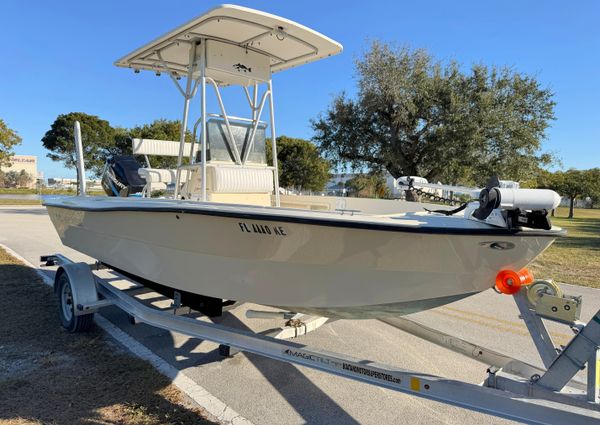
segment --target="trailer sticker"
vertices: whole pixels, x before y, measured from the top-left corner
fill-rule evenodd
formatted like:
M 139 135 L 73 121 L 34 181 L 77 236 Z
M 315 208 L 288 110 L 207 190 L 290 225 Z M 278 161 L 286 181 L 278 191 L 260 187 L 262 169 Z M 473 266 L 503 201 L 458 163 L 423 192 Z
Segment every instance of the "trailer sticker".
M 243 222 L 238 222 L 239 229 L 244 233 L 251 233 L 275 236 L 287 236 L 288 234 L 286 230 L 283 226 L 259 224 Z
M 302 358 L 302 359 L 332 367 L 342 370 L 350 372 L 357 375 L 361 375 L 379 380 L 397 384 L 401 384 L 401 378 L 392 375 L 388 373 L 381 372 L 380 370 L 370 368 L 363 365 L 355 365 L 355 364 L 337 361 L 333 359 L 316 355 L 305 351 L 287 348 L 283 350 L 283 354 L 292 357 Z
M 283 354 L 288 356 L 293 357 L 301 358 L 305 360 L 308 360 L 315 363 L 320 363 L 327 366 L 332 366 L 338 369 L 343 369 L 342 363 L 332 359 L 326 357 L 322 357 L 317 355 L 299 350 L 289 349 L 283 349 Z
M 343 369 L 350 371 L 354 373 L 385 381 L 399 384 L 401 383 L 401 379 L 390 374 L 381 372 L 377 370 L 368 368 L 363 366 L 358 366 L 351 364 L 343 363 Z

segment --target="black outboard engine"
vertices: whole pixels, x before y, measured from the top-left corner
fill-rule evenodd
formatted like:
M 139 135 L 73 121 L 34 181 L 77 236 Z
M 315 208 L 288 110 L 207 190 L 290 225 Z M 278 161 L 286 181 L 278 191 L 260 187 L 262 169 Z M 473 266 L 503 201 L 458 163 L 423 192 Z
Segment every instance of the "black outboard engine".
M 124 197 L 131 196 L 138 193 L 141 193 L 145 185 L 145 182 L 138 173 L 138 169 L 142 166 L 133 156 L 115 156 L 108 160 L 105 166 L 101 183 L 103 188 L 108 196 L 117 196 Z

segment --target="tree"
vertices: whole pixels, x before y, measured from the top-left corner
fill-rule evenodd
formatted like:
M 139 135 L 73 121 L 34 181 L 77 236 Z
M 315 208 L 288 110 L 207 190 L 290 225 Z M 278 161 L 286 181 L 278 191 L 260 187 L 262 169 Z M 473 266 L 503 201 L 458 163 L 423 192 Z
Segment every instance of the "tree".
M 21 143 L 22 140 L 14 130 L 10 129 L 4 121 L 0 118 L 0 166 L 10 166 L 10 158 L 14 153 L 12 150 L 13 147 Z
M 557 172 L 555 178 L 558 191 L 569 198 L 570 202 L 568 218 L 574 218 L 574 207 L 575 199 L 585 194 L 588 190 L 586 181 L 584 177 L 584 173 L 579 170 L 571 169 L 564 172 Z
M 588 170 L 589 174 L 590 187 L 588 195 L 591 200 L 592 208 L 600 206 L 600 168 L 596 168 Z
M 591 207 L 593 208 L 598 208 L 596 207 L 600 206 L 600 192 L 596 192 L 590 196 L 591 202 Z
M 388 187 L 387 187 L 385 179 L 380 171 L 377 171 L 366 174 L 359 174 L 346 182 L 345 187 L 348 191 L 349 195 L 357 197 L 382 198 L 387 198 L 391 195 Z
M 551 155 L 539 153 L 550 120 L 554 119 L 552 93 L 547 89 L 541 88 L 535 78 L 514 72 L 510 69 L 474 65 L 469 73 L 462 72 L 460 65 L 455 62 L 444 65 L 436 61 L 424 50 L 412 50 L 374 42 L 364 57 L 356 62 L 358 77 L 358 93 L 356 99 L 351 99 L 343 93 L 335 97 L 327 110 L 311 123 L 315 133 L 314 139 L 323 154 L 336 163 L 348 163 L 357 168 L 385 168 L 395 178 L 405 175 L 418 175 L 433 181 L 482 185 L 493 174 L 515 180 L 530 177 L 540 164 L 548 164 L 552 159 Z
M 24 170 L 21 170 L 18 175 L 16 179 L 16 185 L 19 187 L 28 187 L 31 182 L 33 181 L 33 177 L 28 173 Z
M 10 188 L 17 187 L 18 183 L 19 176 L 19 172 L 15 171 L 16 170 L 11 170 L 6 173 L 4 178 L 5 186 L 6 187 Z
M 569 213 L 568 218 L 574 218 L 574 208 L 576 199 L 586 197 L 591 197 L 593 206 L 595 197 L 600 195 L 600 169 L 596 168 L 595 169 L 583 170 L 570 169 L 566 171 L 558 171 L 554 173 L 546 172 L 541 174 L 538 178 L 538 187 L 552 189 L 569 199 Z
M 129 129 L 121 127 L 112 128 L 109 122 L 98 117 L 79 112 L 74 112 L 67 114 L 59 115 L 42 140 L 44 147 L 51 151 L 48 155 L 52 160 L 64 162 L 66 168 L 76 168 L 74 137 L 74 121 L 79 121 L 81 125 L 82 140 L 85 168 L 98 177 L 102 172 L 106 161 L 109 157 L 117 155 L 132 155 L 131 138 L 142 138 L 179 141 L 181 125 L 180 121 L 161 119 L 156 120 L 149 124 L 139 125 Z M 177 157 L 150 156 L 151 167 L 160 168 L 176 168 Z M 192 137 L 188 130 L 185 141 L 190 142 Z
M 131 137 L 128 129 L 123 127 L 113 127 L 113 136 L 114 144 L 109 148 L 109 152 L 111 156 L 120 155 L 132 155 L 132 150 Z
M 330 162 L 320 156 L 316 146 L 309 141 L 303 139 L 281 136 L 277 138 L 277 150 L 279 173 L 279 183 L 281 187 L 294 188 L 301 190 L 319 191 L 323 190 L 330 176 Z M 271 142 L 267 139 L 267 163 L 273 164 Z
M 42 139 L 43 146 L 51 152 L 47 156 L 54 161 L 62 161 L 67 168 L 76 168 L 76 161 L 74 137 L 74 121 L 80 121 L 84 163 L 86 170 L 97 176 L 101 174 L 106 160 L 115 144 L 114 131 L 109 122 L 98 117 L 80 112 L 73 112 L 68 114 L 59 115 Z M 78 181 L 81 176 L 77 175 Z

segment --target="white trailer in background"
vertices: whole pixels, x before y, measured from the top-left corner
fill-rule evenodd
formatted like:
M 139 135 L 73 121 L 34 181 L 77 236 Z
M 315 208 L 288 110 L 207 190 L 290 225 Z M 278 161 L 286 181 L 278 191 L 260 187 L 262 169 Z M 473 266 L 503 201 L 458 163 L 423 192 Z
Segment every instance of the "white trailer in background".
M 231 328 L 162 310 L 147 305 L 126 290 L 117 287 L 125 281 L 130 287 L 141 288 L 139 283 L 124 277 L 100 264 L 75 263 L 60 254 L 41 257 L 47 266 L 58 265 L 54 286 L 60 306 L 59 310 L 62 324 L 70 332 L 86 331 L 92 326 L 94 313 L 104 307 L 111 305 L 117 306 L 137 321 L 193 337 L 211 341 L 221 344 L 221 354 L 231 354 L 230 348 L 253 353 L 281 361 L 304 366 L 385 388 L 509 419 L 536 424 L 600 424 L 599 384 L 600 376 L 600 360 L 598 354 L 600 342 L 600 309 L 586 325 L 578 321 L 582 298 L 562 294 L 559 286 L 551 282 L 539 281 L 515 294 L 514 298 L 544 364 L 544 368 L 539 368 L 444 333 L 432 329 L 406 318 L 384 319 L 386 323 L 422 338 L 490 365 L 487 375 L 480 386 L 369 361 L 305 346 L 298 343 Z M 573 338 L 565 348 L 555 348 L 541 317 L 569 325 L 575 334 Z M 325 322 L 325 318 L 301 318 L 289 326 L 286 337 L 298 335 L 316 329 Z M 587 382 L 579 381 L 574 375 L 587 366 Z M 280 317 L 288 319 L 296 316 L 282 312 Z M 265 317 L 265 313 L 252 312 L 253 317 Z M 180 307 L 176 292 L 174 308 Z M 103 277 L 99 277 L 97 271 L 102 269 Z M 381 347 L 392 351 L 395 347 Z

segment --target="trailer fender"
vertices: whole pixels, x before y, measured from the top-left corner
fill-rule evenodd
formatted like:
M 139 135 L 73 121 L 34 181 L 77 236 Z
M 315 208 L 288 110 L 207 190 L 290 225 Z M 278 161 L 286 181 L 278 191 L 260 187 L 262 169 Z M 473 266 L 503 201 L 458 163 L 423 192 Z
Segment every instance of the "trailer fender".
M 84 263 L 73 263 L 60 266 L 56 273 L 54 283 L 54 290 L 56 294 L 59 285 L 57 283 L 62 275 L 66 274 L 70 283 L 73 297 L 73 302 L 75 306 L 74 313 L 77 316 L 88 314 L 97 311 L 97 308 L 81 308 L 84 306 L 92 306 L 98 303 L 98 294 L 96 286 L 95 278 L 88 264 Z

